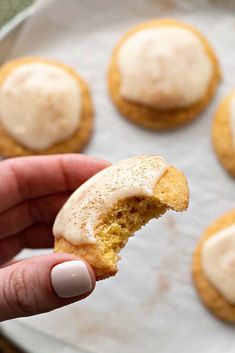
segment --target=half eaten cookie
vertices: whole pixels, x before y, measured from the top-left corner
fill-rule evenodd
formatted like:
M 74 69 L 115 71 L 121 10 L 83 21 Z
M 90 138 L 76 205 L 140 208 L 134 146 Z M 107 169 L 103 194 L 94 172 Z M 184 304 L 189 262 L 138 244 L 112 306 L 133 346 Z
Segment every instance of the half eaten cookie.
M 104 279 L 117 273 L 117 262 L 120 258 L 119 253 L 133 234 L 151 219 L 160 217 L 169 209 L 180 211 L 186 210 L 189 202 L 189 193 L 187 181 L 182 172 L 166 163 L 162 157 L 151 155 L 147 155 L 127 159 L 103 170 L 87 181 L 72 194 L 58 214 L 54 224 L 53 231 L 55 238 L 55 252 L 71 253 L 84 259 L 93 267 L 97 280 Z

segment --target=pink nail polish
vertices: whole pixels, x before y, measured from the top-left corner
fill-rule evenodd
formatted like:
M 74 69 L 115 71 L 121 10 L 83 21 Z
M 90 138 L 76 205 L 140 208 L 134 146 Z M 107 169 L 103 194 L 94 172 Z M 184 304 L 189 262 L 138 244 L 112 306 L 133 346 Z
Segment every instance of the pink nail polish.
M 53 288 L 57 295 L 62 298 L 70 298 L 78 296 L 90 292 L 93 288 L 91 277 L 88 269 L 86 265 L 83 261 L 77 260 L 72 261 L 68 261 L 57 265 L 52 269 L 51 274 L 51 280 Z

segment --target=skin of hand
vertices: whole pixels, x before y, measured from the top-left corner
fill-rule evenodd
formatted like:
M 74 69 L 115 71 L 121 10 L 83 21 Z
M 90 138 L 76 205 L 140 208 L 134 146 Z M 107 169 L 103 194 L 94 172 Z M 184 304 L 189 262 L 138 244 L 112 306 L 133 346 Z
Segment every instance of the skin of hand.
M 69 254 L 53 254 L 35 257 L 17 261 L 11 259 L 23 249 L 28 248 L 35 249 L 53 247 L 52 226 L 57 213 L 71 193 L 84 182 L 99 171 L 108 166 L 108 162 L 94 157 L 90 157 L 77 154 L 67 154 L 61 155 L 13 158 L 0 162 L 0 321 L 23 316 L 28 316 L 45 312 L 64 306 L 87 297 L 95 289 L 95 276 L 91 267 L 84 261 Z

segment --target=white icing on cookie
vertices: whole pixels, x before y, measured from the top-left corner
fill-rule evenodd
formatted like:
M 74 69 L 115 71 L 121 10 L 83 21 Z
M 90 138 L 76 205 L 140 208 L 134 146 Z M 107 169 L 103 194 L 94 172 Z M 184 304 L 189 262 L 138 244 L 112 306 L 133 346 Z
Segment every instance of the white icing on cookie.
M 124 42 L 119 51 L 117 61 L 120 73 L 121 80 L 120 93 L 122 97 L 128 100 L 159 109 L 170 109 L 190 106 L 202 99 L 206 93 L 213 73 L 213 64 L 205 50 L 203 44 L 198 36 L 190 30 L 174 26 L 160 26 L 155 28 L 144 29 L 132 35 Z
M 6 78 L 0 88 L 0 120 L 7 133 L 27 148 L 34 150 L 39 150 L 48 148 L 56 143 L 64 140 L 72 135 L 76 130 L 79 124 L 81 109 L 81 95 L 79 85 L 75 78 L 62 68 L 52 64 L 44 63 L 28 63 L 16 67 Z
M 228 227 L 214 235 L 204 243 L 202 250 L 202 267 L 205 274 L 208 279 L 212 284 L 223 296 L 229 303 L 235 304 L 235 225 L 231 225 L 233 226 Z
M 77 189 L 68 200 L 60 211 L 56 218 L 53 229 L 53 233 L 56 238 L 64 237 L 69 242 L 75 245 L 86 243 L 95 243 L 94 227 L 99 217 L 103 214 L 114 204 L 120 200 L 135 196 L 153 196 L 154 190 L 157 183 L 168 167 L 163 159 L 158 156 L 139 156 L 122 161 L 117 164 L 103 170 L 94 176 Z

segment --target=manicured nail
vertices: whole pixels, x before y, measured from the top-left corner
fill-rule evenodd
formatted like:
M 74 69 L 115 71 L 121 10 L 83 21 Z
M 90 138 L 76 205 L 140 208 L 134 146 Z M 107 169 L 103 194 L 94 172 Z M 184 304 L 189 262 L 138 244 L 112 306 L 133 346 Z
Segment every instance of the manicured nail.
M 78 296 L 90 292 L 93 288 L 91 277 L 88 269 L 84 262 L 77 260 L 72 261 L 68 261 L 57 265 L 52 269 L 51 274 L 51 280 L 53 288 L 57 295 L 62 298 L 70 298 Z

